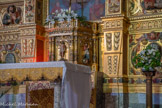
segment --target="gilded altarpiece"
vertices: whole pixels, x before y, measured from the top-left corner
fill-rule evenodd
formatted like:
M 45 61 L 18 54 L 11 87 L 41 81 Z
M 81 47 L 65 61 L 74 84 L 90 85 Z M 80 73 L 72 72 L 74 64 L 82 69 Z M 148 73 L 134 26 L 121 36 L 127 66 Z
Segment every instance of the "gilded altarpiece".
M 47 7 L 47 6 L 43 4 L 46 0 L 41 1 L 39 0 L 9 0 L 7 1 L 4 0 L 0 1 L 0 30 L 1 34 L 0 36 L 1 40 L 0 46 L 1 44 L 1 61 L 6 63 L 5 59 L 9 52 L 9 58 L 10 56 L 12 57 L 14 62 L 32 62 L 41 61 L 39 60 L 44 61 L 44 57 L 41 57 L 37 54 L 37 49 L 40 46 L 36 44 L 40 42 L 41 41 L 43 41 L 42 45 L 44 46 L 45 40 L 46 39 L 42 37 L 45 35 L 45 30 L 43 30 L 41 25 L 43 24 L 43 14 L 45 14 L 44 7 L 48 8 Z M 47 53 L 44 54 L 44 51 L 42 51 L 42 56 L 43 56 Z
M 49 57 L 49 61 L 54 61 L 54 60 L 58 61 L 62 59 L 64 59 L 74 63 L 81 64 L 92 65 L 93 55 L 92 53 L 93 49 L 93 41 L 92 36 L 93 38 L 92 24 L 87 22 L 87 25 L 84 25 L 77 21 L 73 21 L 71 22 L 66 22 L 55 24 L 53 28 L 52 27 L 47 29 L 47 31 L 49 34 L 49 54 L 48 52 Z
M 95 83 L 97 82 L 93 80 L 96 79 L 97 75 L 98 67 L 97 69 L 98 59 L 98 38 L 96 34 L 98 33 L 97 28 L 97 23 L 83 22 L 81 22 L 77 20 L 72 20 L 71 22 L 67 22 L 65 21 L 61 23 L 57 23 L 51 26 L 46 27 L 47 34 L 46 35 L 48 39 L 48 49 L 47 51 L 49 59 L 47 60 L 52 61 L 67 61 L 72 63 L 79 64 L 87 65 L 91 67 L 92 67 L 92 71 L 94 72 L 93 79 L 92 79 Z M 94 88 L 92 91 L 92 96 L 91 101 L 90 108 L 95 108 L 96 104 L 96 83 Z

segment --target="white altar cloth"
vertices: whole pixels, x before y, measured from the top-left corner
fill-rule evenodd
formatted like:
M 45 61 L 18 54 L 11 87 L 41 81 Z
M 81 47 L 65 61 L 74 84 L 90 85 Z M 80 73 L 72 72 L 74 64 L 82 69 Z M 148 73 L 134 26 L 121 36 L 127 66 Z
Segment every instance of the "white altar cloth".
M 58 61 L 56 62 L 45 62 L 27 63 L 16 63 L 4 64 L 0 64 L 0 70 L 5 69 L 16 69 L 33 68 L 40 68 L 57 67 L 62 67 L 63 69 L 62 83 L 61 92 L 61 108 L 89 108 L 90 99 L 91 95 L 91 75 L 92 73 L 90 67 L 82 65 L 74 64 L 67 62 L 62 61 Z

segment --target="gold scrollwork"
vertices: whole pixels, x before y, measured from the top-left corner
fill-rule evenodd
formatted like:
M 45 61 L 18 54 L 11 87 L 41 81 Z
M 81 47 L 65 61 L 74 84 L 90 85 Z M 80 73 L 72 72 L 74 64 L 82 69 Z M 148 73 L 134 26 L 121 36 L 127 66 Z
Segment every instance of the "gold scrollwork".
M 111 51 L 112 49 L 112 33 L 107 33 L 106 36 L 106 45 L 107 51 Z
M 120 38 L 120 32 L 115 32 L 114 35 L 114 50 L 118 50 L 119 46 Z

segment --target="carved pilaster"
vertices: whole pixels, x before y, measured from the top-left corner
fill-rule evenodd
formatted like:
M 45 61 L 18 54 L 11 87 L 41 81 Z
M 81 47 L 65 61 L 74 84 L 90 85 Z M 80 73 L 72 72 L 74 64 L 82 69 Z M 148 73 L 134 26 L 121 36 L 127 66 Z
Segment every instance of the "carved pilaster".
M 28 26 L 30 25 L 22 25 L 20 28 L 20 34 L 21 38 L 20 36 L 21 42 L 21 50 L 22 48 L 21 53 L 21 62 L 25 63 L 28 62 L 36 62 L 36 26 L 34 25 Z
M 103 62 L 104 66 L 103 67 L 104 77 L 105 81 L 111 79 L 113 79 L 112 83 L 110 82 L 104 82 L 104 86 L 103 89 L 105 93 L 111 93 L 115 93 L 115 91 L 121 92 L 119 93 L 124 93 L 129 88 L 126 88 L 122 82 L 123 86 L 120 86 L 118 85 L 119 81 L 118 79 L 122 79 L 122 80 L 127 78 L 127 50 L 128 26 L 128 21 L 129 21 L 126 17 L 124 11 L 124 7 L 126 3 L 124 1 L 126 0 L 106 0 L 106 15 L 102 20 L 104 25 L 103 27 L 104 37 L 104 41 Z M 119 98 L 121 97 L 118 95 L 116 101 L 117 102 L 110 107 L 114 107 L 119 106 L 125 108 L 129 106 L 126 104 L 124 104 L 124 102 L 127 98 L 127 94 L 123 94 L 123 98 Z M 112 87 L 108 86 L 108 84 L 106 83 L 112 84 Z M 111 94 L 109 94 L 110 96 L 111 99 Z
M 71 36 L 70 47 L 70 61 L 73 62 L 74 58 L 74 39 L 73 38 L 75 37 Z

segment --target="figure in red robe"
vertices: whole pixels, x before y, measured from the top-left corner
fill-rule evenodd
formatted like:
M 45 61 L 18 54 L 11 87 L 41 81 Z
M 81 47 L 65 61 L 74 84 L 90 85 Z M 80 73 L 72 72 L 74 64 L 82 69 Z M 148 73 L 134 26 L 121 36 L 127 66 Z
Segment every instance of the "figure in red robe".
M 100 3 L 100 0 L 95 0 L 94 4 L 90 7 L 90 13 L 89 11 L 90 16 L 90 20 L 96 20 L 100 19 L 100 17 L 104 15 L 104 6 L 106 6 L 102 3 Z
M 57 9 L 60 13 L 61 9 L 61 8 L 59 0 L 56 0 L 55 4 L 52 9 L 51 13 L 54 13 Z

